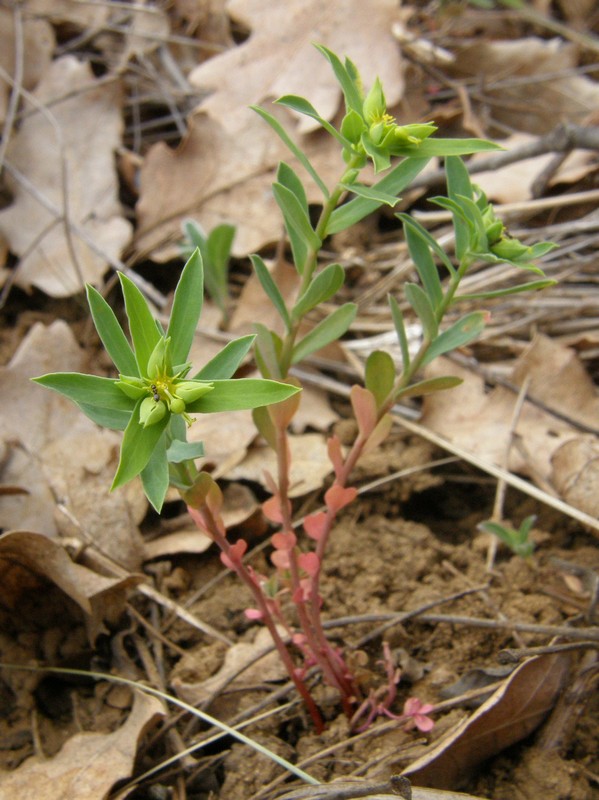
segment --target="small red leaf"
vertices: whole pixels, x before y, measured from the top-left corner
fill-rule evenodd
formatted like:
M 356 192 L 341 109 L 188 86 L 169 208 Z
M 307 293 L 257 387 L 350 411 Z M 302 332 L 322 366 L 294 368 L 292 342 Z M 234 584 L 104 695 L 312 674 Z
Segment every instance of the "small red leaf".
M 289 532 L 290 533 L 275 533 L 271 538 L 272 545 L 278 550 L 289 551 L 293 549 L 297 542 L 297 538 L 293 533 Z
M 305 517 L 303 523 L 304 530 L 309 537 L 318 542 L 326 532 L 327 522 L 327 513 L 323 511 Z
M 320 560 L 316 554 L 312 552 L 307 553 L 302 553 L 298 558 L 298 563 L 301 569 L 302 569 L 312 578 L 318 575 L 320 568 Z
M 344 488 L 335 484 L 325 493 L 325 503 L 330 512 L 334 514 L 353 501 L 357 495 L 357 490 L 353 487 L 348 487 Z

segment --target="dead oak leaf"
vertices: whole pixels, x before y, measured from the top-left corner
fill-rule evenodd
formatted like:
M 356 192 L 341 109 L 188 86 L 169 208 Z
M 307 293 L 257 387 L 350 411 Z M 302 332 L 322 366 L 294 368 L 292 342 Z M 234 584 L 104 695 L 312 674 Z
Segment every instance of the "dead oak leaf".
M 1 775 L 0 800 L 7 800 L 19 797 L 33 797 L 37 800 L 67 800 L 75 797 L 79 800 L 100 800 L 107 797 L 109 791 L 116 782 L 131 775 L 140 739 L 164 714 L 160 700 L 140 693 L 135 696 L 133 708 L 125 724 L 113 733 L 107 734 L 87 732 L 78 733 L 68 740 L 56 756 L 50 759 L 35 756 L 27 760 L 16 770 Z
M 327 5 L 315 0 L 275 4 L 268 0 L 234 1 L 227 6 L 228 14 L 252 30 L 248 41 L 198 66 L 188 77 L 193 86 L 207 95 L 190 121 L 189 133 L 175 152 L 161 142 L 149 150 L 141 173 L 136 244 L 137 253 L 151 253 L 155 260 L 166 260 L 180 254 L 181 222 L 190 215 L 198 219 L 207 231 L 224 221 L 236 225 L 234 255 L 243 256 L 279 239 L 283 231 L 280 213 L 270 190 L 277 163 L 283 158 L 294 166 L 294 160 L 267 124 L 248 108 L 253 104 L 265 105 L 289 130 L 292 118 L 287 110 L 271 106 L 270 101 L 285 93 L 305 95 L 324 118 L 332 119 L 341 107 L 341 92 L 329 64 L 311 44 L 316 41 L 357 62 L 367 88 L 378 74 L 384 85 L 389 107 L 397 104 L 403 95 L 404 85 L 401 55 L 390 30 L 397 12 L 394 0 L 380 0 L 367 4 L 352 0 Z M 311 136 L 300 143 L 327 185 L 338 180 L 343 168 L 338 145 L 327 136 Z M 303 117 L 289 134 L 297 137 L 318 127 Z M 323 197 L 310 180 L 306 181 L 309 202 L 320 202 Z
M 357 0 L 344 0 L 334 3 L 323 3 L 319 0 L 296 0 L 284 3 L 274 3 L 270 0 L 234 0 L 226 6 L 230 16 L 252 32 L 246 42 L 199 66 L 189 76 L 190 83 L 199 89 L 212 91 L 200 107 L 231 130 L 238 130 L 239 116 L 245 116 L 246 106 L 285 94 L 308 96 L 321 115 L 329 121 L 337 113 L 341 98 L 341 91 L 329 65 L 313 46 L 313 42 L 324 44 L 342 57 L 347 56 L 357 64 L 368 86 L 378 74 L 384 86 L 388 105 L 394 106 L 402 96 L 404 87 L 399 49 L 390 30 L 397 14 L 397 3 L 393 0 L 378 0 L 368 3 Z M 300 132 L 312 131 L 319 126 L 315 121 L 302 118 Z
M 114 150 L 120 145 L 123 123 L 121 115 L 121 90 L 118 82 L 100 84 L 93 76 L 90 67 L 68 55 L 52 63 L 34 93 L 39 105 L 26 107 L 29 112 L 7 150 L 7 163 L 24 177 L 20 182 L 12 174 L 6 179 L 14 199 L 9 207 L 0 212 L 0 233 L 13 253 L 20 257 L 16 282 L 24 288 L 35 286 L 51 296 L 64 297 L 81 291 L 83 281 L 98 284 L 106 268 L 107 258 L 116 259 L 131 236 L 131 225 L 122 217 L 118 197 L 118 184 L 114 161 Z M 82 230 L 108 258 L 102 257 L 79 236 L 73 226 Z M 67 181 L 63 182 L 62 168 L 64 158 Z M 70 243 L 66 233 L 66 224 L 71 224 Z

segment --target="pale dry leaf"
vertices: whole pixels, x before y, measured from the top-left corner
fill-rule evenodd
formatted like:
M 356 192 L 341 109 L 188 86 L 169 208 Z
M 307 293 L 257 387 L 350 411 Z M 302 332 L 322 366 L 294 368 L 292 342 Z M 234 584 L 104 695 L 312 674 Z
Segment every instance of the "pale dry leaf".
M 493 98 L 493 118 L 513 130 L 541 134 L 551 131 L 561 121 L 581 122 L 599 107 L 599 87 L 596 82 L 571 72 L 578 66 L 578 48 L 557 38 L 546 40 L 534 37 L 510 40 L 492 41 L 477 39 L 454 48 L 455 60 L 448 70 L 456 77 L 462 78 L 476 76 L 477 81 L 484 83 L 485 97 Z M 500 85 L 493 89 L 494 82 Z
M 534 182 L 551 163 L 555 157 L 553 153 L 517 161 L 512 164 L 494 170 L 477 173 L 474 178 L 475 183 L 481 187 L 489 199 L 501 203 L 520 202 L 533 198 L 532 190 Z M 575 150 L 569 154 L 552 176 L 549 185 L 554 186 L 561 183 L 575 183 L 597 168 L 595 154 L 591 151 Z M 536 140 L 534 136 L 523 133 L 517 133 L 499 142 L 509 151 Z M 475 163 L 481 156 L 474 155 L 470 163 Z
M 38 756 L 27 759 L 15 771 L 2 774 L 0 781 L 0 800 L 14 800 L 18 797 L 30 797 L 36 800 L 103 800 L 115 783 L 131 776 L 140 740 L 144 734 L 165 715 L 160 700 L 139 692 L 135 697 L 132 710 L 125 724 L 117 730 L 109 734 L 85 732 L 75 734 L 53 758 L 48 759 Z
M 55 38 L 52 28 L 45 19 L 27 16 L 23 19 L 22 28 L 22 64 L 23 70 L 22 87 L 30 91 L 34 89 L 49 67 L 55 44 Z M 15 66 L 15 35 L 14 12 L 9 8 L 0 8 L 0 67 L 13 78 Z M 11 87 L 3 78 L 0 82 L 0 123 L 4 122 L 6 114 Z
M 28 333 L 8 366 L 0 370 L 5 408 L 0 420 L 0 439 L 11 444 L 12 458 L 8 461 L 3 478 L 19 479 L 19 485 L 31 494 L 0 498 L 4 527 L 36 529 L 50 536 L 61 533 L 94 545 L 128 569 L 138 569 L 143 555 L 143 542 L 138 526 L 147 510 L 147 502 L 138 483 L 134 482 L 111 494 L 109 489 L 117 464 L 120 433 L 100 429 L 80 412 L 74 404 L 57 394 L 32 383 L 29 378 L 51 372 L 85 372 L 84 359 L 71 331 L 63 321 L 56 321 L 49 328 L 37 322 Z M 35 518 L 36 508 L 41 516 Z
M 378 0 L 365 4 L 359 0 L 345 0 L 335 3 L 323 3 L 319 0 L 292 0 L 283 4 L 273 4 L 271 0 L 232 0 L 227 7 L 228 14 L 251 31 L 249 38 L 243 44 L 220 55 L 199 66 L 189 76 L 190 83 L 197 88 L 212 94 L 200 105 L 210 116 L 223 122 L 223 126 L 231 132 L 239 133 L 241 121 L 247 117 L 246 106 L 288 94 L 308 96 L 323 118 L 330 120 L 338 112 L 342 93 L 328 64 L 313 46 L 313 42 L 324 44 L 342 57 L 349 56 L 360 68 L 365 84 L 370 85 L 378 74 L 385 88 L 387 102 L 390 107 L 400 101 L 404 88 L 402 60 L 390 28 L 397 17 L 397 3 L 393 0 Z M 317 122 L 301 117 L 300 130 L 306 132 L 316 130 Z
M 599 441 L 596 436 L 581 436 L 567 442 L 557 449 L 552 457 L 552 481 L 563 499 L 571 505 L 584 511 L 591 516 L 599 518 Z
M 267 649 L 272 648 L 273 644 L 269 630 L 260 626 L 252 643 L 240 642 L 227 649 L 223 665 L 215 675 L 201 682 L 190 682 L 188 677 L 184 681 L 180 675 L 193 673 L 195 659 L 199 656 L 193 651 L 177 664 L 171 684 L 179 697 L 189 703 L 195 705 L 201 703 L 220 691 L 224 686 L 231 682 L 232 677 L 249 663 L 253 661 L 234 681 L 236 687 L 261 683 L 265 681 L 279 681 L 286 678 L 287 674 L 278 654 L 273 650 L 260 658 L 256 658 Z
M 567 678 L 570 661 L 567 654 L 541 656 L 528 660 L 521 664 L 504 683 L 486 702 L 429 752 L 401 773 L 414 783 L 434 788 L 449 789 L 459 786 L 461 778 L 470 775 L 472 769 L 486 759 L 498 753 L 529 735 L 551 710 Z
M 42 105 L 52 104 L 48 111 L 54 124 L 37 108 L 27 107 L 33 112 L 23 120 L 18 133 L 8 146 L 7 161 L 51 204 L 63 213 L 66 205 L 70 222 L 82 228 L 108 258 L 117 259 L 131 236 L 131 224 L 122 216 L 118 198 L 118 184 L 113 153 L 120 144 L 123 125 L 121 113 L 121 91 L 119 82 L 98 84 L 89 66 L 69 55 L 52 62 L 33 94 Z M 25 288 L 36 286 L 51 296 L 64 297 L 82 291 L 84 280 L 98 285 L 107 266 L 106 260 L 95 252 L 71 230 L 77 264 L 73 262 L 63 222 L 43 206 L 21 182 L 10 176 L 6 178 L 13 196 L 13 204 L 0 212 L 0 231 L 13 253 L 21 258 L 15 283 Z M 63 155 L 66 163 L 67 181 L 63 187 L 61 165 Z
M 35 18 L 41 18 L 51 21 L 54 25 L 66 24 L 86 31 L 98 29 L 108 20 L 110 13 L 109 3 L 82 3 L 77 0 L 26 0 L 24 4 L 27 14 Z
M 341 93 L 328 63 L 311 45 L 315 40 L 356 61 L 368 88 L 378 73 L 383 81 L 389 106 L 399 102 L 403 92 L 403 69 L 399 51 L 390 29 L 397 10 L 395 1 L 377 0 L 367 6 L 357 0 L 333 4 L 301 0 L 278 5 L 266 0 L 228 3 L 227 12 L 253 29 L 248 41 L 205 62 L 190 74 L 190 80 L 199 89 L 210 93 L 190 120 L 188 133 L 175 152 L 161 142 L 149 150 L 141 173 L 136 250 L 162 262 L 178 255 L 182 220 L 193 215 L 207 231 L 226 221 L 238 228 L 233 248 L 234 255 L 243 256 L 281 238 L 282 220 L 271 190 L 275 167 L 282 158 L 304 174 L 268 125 L 247 107 L 251 104 L 261 104 L 290 128 L 291 136 L 313 128 L 311 120 L 302 127 L 290 113 L 269 102 L 284 93 L 299 93 L 307 97 L 325 118 L 332 118 L 341 108 Z M 336 143 L 327 136 L 311 135 L 300 142 L 323 180 L 330 185 L 338 180 L 343 168 Z M 309 202 L 320 202 L 323 197 L 310 179 L 306 182 Z
M 94 642 L 99 634 L 106 630 L 104 622 L 115 623 L 123 613 L 128 593 L 143 579 L 139 576 L 130 575 L 124 578 L 109 578 L 98 574 L 83 566 L 73 562 L 60 544 L 39 533 L 21 530 L 6 533 L 0 537 L 0 581 L 3 607 L 16 608 L 21 601 L 23 592 L 40 591 L 48 581 L 56 585 L 80 607 L 83 612 L 90 641 Z
M 328 458 L 326 444 L 324 437 L 316 432 L 298 435 L 290 435 L 289 440 L 291 455 L 291 463 L 289 497 L 299 497 L 322 487 L 323 481 L 333 468 Z M 227 477 L 231 480 L 249 480 L 260 484 L 264 482 L 264 472 L 267 471 L 274 475 L 277 471 L 276 457 L 271 448 L 265 445 L 257 445 L 248 454 L 244 460 L 228 472 Z

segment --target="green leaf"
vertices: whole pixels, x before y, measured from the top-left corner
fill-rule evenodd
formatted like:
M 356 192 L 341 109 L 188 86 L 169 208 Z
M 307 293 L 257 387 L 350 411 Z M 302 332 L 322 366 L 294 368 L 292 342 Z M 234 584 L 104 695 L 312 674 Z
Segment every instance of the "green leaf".
M 429 158 L 414 158 L 404 160 L 394 167 L 380 180 L 372 186 L 372 190 L 382 192 L 389 196 L 396 196 L 407 187 L 429 162 Z M 326 235 L 336 233 L 348 228 L 368 215 L 381 206 L 381 201 L 373 200 L 362 197 L 356 197 L 333 211 L 327 225 Z
M 364 133 L 361 138 L 361 144 L 367 154 L 372 160 L 374 165 L 375 173 L 379 173 L 388 170 L 391 164 L 390 155 L 388 150 L 384 148 L 376 146 L 371 140 L 368 134 Z
M 297 393 L 298 388 L 291 385 L 270 380 L 260 379 L 237 379 L 231 380 L 214 381 L 214 389 L 195 402 L 187 405 L 186 410 L 190 413 L 210 413 L 220 411 L 225 411 L 251 409 L 261 406 L 280 402 Z
M 50 373 L 31 380 L 66 397 L 78 405 L 84 404 L 91 407 L 98 407 L 131 413 L 135 405 L 134 401 L 128 397 L 118 388 L 115 379 L 91 375 L 76 373 Z
M 176 287 L 174 297 L 167 334 L 171 339 L 171 356 L 173 363 L 178 364 L 186 361 L 190 350 L 197 325 L 200 317 L 203 301 L 203 271 L 202 258 L 199 248 L 196 248 L 184 267 Z
M 401 310 L 395 298 L 389 294 L 388 299 L 391 310 L 394 326 L 397 333 L 399 343 L 402 356 L 402 369 L 404 373 L 411 363 L 407 334 Z
M 422 323 L 425 336 L 431 341 L 436 339 L 438 330 L 438 326 L 434 311 L 427 295 L 419 285 L 411 283 L 407 283 L 404 289 L 406 297 Z
M 224 379 L 228 379 L 232 377 L 249 351 L 255 339 L 255 335 L 250 334 L 230 342 L 195 375 L 190 379 L 209 381 Z
M 157 445 L 152 454 L 149 461 L 140 474 L 144 492 L 150 503 L 155 510 L 160 513 L 170 484 L 168 463 L 165 448 L 165 442 L 160 441 Z
M 265 263 L 259 255 L 253 253 L 250 257 L 258 278 L 262 287 L 283 321 L 288 332 L 291 327 L 291 320 L 283 298 Z
M 253 323 L 257 332 L 255 352 L 256 361 L 263 376 L 277 380 L 282 380 L 283 376 L 280 364 L 280 360 L 282 349 L 282 342 L 276 333 L 270 330 L 260 323 Z
M 202 253 L 204 260 L 204 278 L 207 290 L 222 312 L 226 314 L 228 293 L 228 269 L 232 245 L 236 230 L 233 225 L 222 224 L 217 226 L 210 232 L 206 244 L 206 256 Z
M 279 183 L 274 183 L 272 187 L 273 193 L 286 221 L 293 229 L 305 242 L 308 247 L 315 251 L 320 249 L 322 242 L 312 227 L 308 216 L 298 200 L 291 190 Z
M 356 71 L 354 65 L 348 61 L 345 67 L 336 54 L 325 46 L 320 44 L 315 44 L 316 49 L 328 60 L 341 87 L 346 102 L 347 110 L 352 109 L 362 116 L 362 109 L 363 99 L 356 83 Z M 352 69 L 351 73 L 348 68 L 351 64 Z
M 122 431 L 126 428 L 130 420 L 132 411 L 128 411 L 104 408 L 100 406 L 93 406 L 82 403 L 78 403 L 77 405 L 81 412 L 96 424 L 101 427 Z
M 443 249 L 436 240 L 419 222 L 409 215 L 401 212 L 395 215 L 395 216 L 402 221 L 405 230 L 406 226 L 411 228 L 415 235 L 418 235 L 438 257 L 451 275 L 455 275 L 455 269 L 451 261 Z
M 540 290 L 557 285 L 557 281 L 550 279 L 534 281 L 503 289 L 471 294 L 458 295 L 454 298 L 454 302 L 461 300 L 465 300 L 486 299 L 505 296 L 523 292 Z
M 447 188 L 449 199 L 458 205 L 461 211 L 453 210 L 453 221 L 455 233 L 455 250 L 458 261 L 462 260 L 470 247 L 471 240 L 472 222 L 464 218 L 464 212 L 457 198 L 464 197 L 473 199 L 474 192 L 468 171 L 461 158 L 450 157 L 445 160 L 445 168 L 447 180 Z M 434 199 L 430 202 L 437 202 L 438 206 L 442 204 Z
M 203 442 L 188 442 L 175 439 L 167 449 L 166 454 L 169 463 L 181 463 L 187 460 L 193 460 L 205 456 L 205 451 Z
M 263 109 L 257 106 L 250 106 L 250 108 L 260 115 L 270 126 L 297 159 L 311 176 L 320 189 L 324 197 L 328 199 L 330 194 L 326 185 L 313 166 L 304 152 L 296 145 L 276 118 Z
M 384 351 L 373 351 L 367 358 L 365 369 L 365 386 L 375 397 L 377 404 L 377 408 L 380 412 L 383 403 L 388 397 L 392 390 L 395 380 L 395 365 L 390 354 Z
M 131 280 L 127 278 L 124 273 L 118 273 L 122 288 L 133 346 L 138 367 L 138 374 L 143 377 L 147 377 L 147 364 L 156 344 L 161 337 L 147 302 L 140 291 Z
M 298 300 L 292 310 L 292 317 L 294 321 L 298 321 L 310 311 L 321 303 L 328 300 L 343 286 L 345 273 L 340 264 L 330 264 L 314 277 L 304 294 Z
M 145 428 L 139 423 L 139 409 L 142 399 L 136 405 L 128 425 L 125 430 L 121 447 L 119 464 L 113 482 L 111 489 L 115 489 L 123 485 L 141 473 L 148 463 L 169 421 L 170 415 L 168 413 L 156 423 Z
M 441 377 L 430 378 L 411 385 L 400 391 L 396 397 L 403 399 L 410 397 L 417 397 L 433 393 L 439 391 L 454 388 L 464 382 L 460 378 L 453 376 L 439 376 Z
M 133 351 L 112 309 L 101 295 L 95 288 L 88 284 L 86 288 L 88 303 L 96 329 L 106 351 L 116 367 L 119 373 L 134 376 L 138 374 L 137 365 Z
M 291 167 L 284 162 L 280 162 L 277 172 L 277 181 L 288 189 L 293 192 L 305 212 L 308 217 L 309 210 L 307 196 L 303 185 L 299 177 Z
M 352 183 L 350 184 L 341 184 L 346 190 L 353 193 L 362 198 L 375 201 L 380 205 L 385 204 L 393 208 L 399 201 L 401 199 L 395 196 L 368 186 L 358 183 Z
M 459 320 L 437 337 L 429 347 L 423 360 L 423 366 L 429 363 L 436 357 L 464 345 L 478 337 L 484 328 L 487 315 L 483 312 L 472 312 Z
M 298 363 L 313 352 L 338 339 L 348 330 L 357 313 L 357 305 L 353 303 L 347 303 L 337 309 L 322 321 L 300 341 L 295 346 L 293 351 L 292 364 Z
M 431 303 L 432 309 L 436 312 L 443 300 L 443 293 L 438 271 L 427 242 L 424 241 L 412 227 L 404 222 L 404 232 L 409 252 L 422 283 L 424 289 Z
M 315 108 L 305 98 L 294 95 L 284 95 L 275 101 L 276 105 L 281 105 L 303 115 L 308 116 L 314 119 L 331 135 L 336 139 L 345 147 L 351 147 L 351 143 L 342 136 L 336 128 L 325 119 L 319 115 Z
M 473 154 L 473 153 L 503 150 L 501 146 L 487 140 L 475 138 L 457 139 L 447 139 L 431 137 L 424 140 L 419 144 L 397 144 L 390 147 L 391 154 L 396 156 L 413 157 L 454 157 Z

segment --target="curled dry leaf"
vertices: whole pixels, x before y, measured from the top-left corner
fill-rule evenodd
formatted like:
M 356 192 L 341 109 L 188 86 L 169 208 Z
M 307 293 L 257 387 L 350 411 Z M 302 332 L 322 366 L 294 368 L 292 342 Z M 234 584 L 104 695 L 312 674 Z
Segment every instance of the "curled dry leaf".
M 104 621 L 115 622 L 123 612 L 128 592 L 141 581 L 141 577 L 131 575 L 125 578 L 114 579 L 99 575 L 83 566 L 72 562 L 62 545 L 38 533 L 26 531 L 13 531 L 0 536 L 0 582 L 3 607 L 17 608 L 23 592 L 40 591 L 48 581 L 56 585 L 80 607 L 84 614 L 89 637 L 92 643 L 104 629 Z
M 586 436 L 570 440 L 561 446 L 552 457 L 553 481 L 561 496 L 570 504 L 584 511 L 589 515 L 599 518 L 599 494 L 597 490 L 599 483 L 599 443 L 596 437 Z
M 7 181 L 14 199 L 11 205 L 0 212 L 0 231 L 13 253 L 21 258 L 16 279 L 17 284 L 25 288 L 34 286 L 54 297 L 69 296 L 82 290 L 84 282 L 99 283 L 107 265 L 107 258 L 98 255 L 76 232 L 81 229 L 109 259 L 117 259 L 131 236 L 131 224 L 122 217 L 118 197 L 118 184 L 114 161 L 114 152 L 120 144 L 123 124 L 121 113 L 121 89 L 118 81 L 100 84 L 94 77 L 89 66 L 69 55 L 52 62 L 34 92 L 38 105 L 27 104 L 28 113 L 7 149 L 7 162 L 23 176 L 23 182 L 9 174 Z M 63 159 L 66 167 L 66 182 L 62 174 Z M 40 200 L 56 209 L 54 214 Z
M 569 673 L 570 660 L 568 654 L 554 654 L 529 659 L 519 666 L 498 690 L 476 711 L 428 753 L 401 773 L 416 784 L 449 790 L 459 785 L 461 777 L 469 775 L 471 770 L 480 763 L 526 737 L 536 729 L 553 707 Z
M 49 759 L 39 756 L 31 757 L 12 772 L 3 774 L 0 789 L 0 800 L 11 800 L 18 797 L 30 797 L 36 800 L 56 800 L 60 798 L 76 798 L 80 800 L 101 800 L 107 796 L 113 784 L 131 776 L 140 740 L 144 734 L 164 716 L 162 705 L 158 699 L 140 693 L 135 696 L 133 708 L 125 724 L 117 730 L 108 734 L 86 732 L 78 733 L 68 740 L 56 756 Z

